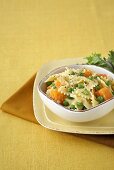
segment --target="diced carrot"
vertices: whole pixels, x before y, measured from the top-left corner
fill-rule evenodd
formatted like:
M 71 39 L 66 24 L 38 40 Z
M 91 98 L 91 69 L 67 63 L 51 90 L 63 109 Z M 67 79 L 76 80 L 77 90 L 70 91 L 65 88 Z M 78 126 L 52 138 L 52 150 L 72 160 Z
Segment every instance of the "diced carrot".
M 99 91 L 95 91 L 95 96 L 98 96 L 96 97 L 100 96 Z
M 58 89 L 61 85 L 62 84 L 58 81 L 57 82 L 56 80 L 55 85 Z
M 66 96 L 63 94 L 57 91 L 59 90 L 56 89 L 52 89 L 50 93 L 50 97 L 57 102 L 62 103 L 63 103 L 64 99 L 65 101 Z
M 99 96 L 103 96 L 104 99 L 107 100 L 113 97 L 112 96 L 112 95 L 109 89 L 110 88 L 104 87 L 98 91 Z
M 107 75 L 105 74 L 97 74 L 98 76 L 107 77 Z
M 86 70 L 84 74 L 85 78 L 86 77 L 92 76 L 92 72 L 90 70 Z

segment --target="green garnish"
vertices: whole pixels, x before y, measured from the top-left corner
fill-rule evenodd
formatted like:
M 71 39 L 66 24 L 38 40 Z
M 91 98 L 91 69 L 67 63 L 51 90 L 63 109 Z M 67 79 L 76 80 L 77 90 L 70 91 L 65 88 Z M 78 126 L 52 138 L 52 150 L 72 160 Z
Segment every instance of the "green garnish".
M 75 75 L 75 72 L 73 71 L 69 74 L 71 75 Z
M 89 56 L 85 58 L 88 60 L 88 64 L 93 65 L 98 65 L 102 67 L 105 67 L 106 66 L 106 62 L 101 58 L 101 54 L 97 53 L 93 53 Z
M 104 83 L 108 86 L 112 85 L 111 84 L 111 82 L 109 80 Z
M 64 106 L 69 106 L 68 100 L 67 102 L 66 99 L 63 103 Z
M 102 67 L 114 73 L 114 51 L 109 51 L 109 53 L 107 57 L 105 58 L 104 56 L 104 58 L 100 55 L 102 54 L 96 53 L 92 53 L 90 56 L 86 57 L 87 61 L 87 64 L 92 65 L 94 65 Z
M 51 86 L 55 86 L 55 84 L 56 83 L 52 82 Z
M 74 88 L 77 88 L 78 86 L 78 84 L 76 84 L 75 83 Z
M 73 100 L 74 98 L 70 96 L 67 96 L 67 98 Z
M 93 76 L 89 76 L 88 79 L 93 80 L 94 80 L 94 77 Z
M 114 91 L 112 91 L 113 97 L 114 95 Z
M 102 96 L 98 96 L 100 97 L 97 97 L 97 101 L 100 103 L 104 102 L 104 98 Z
M 79 90 L 80 89 L 84 88 L 84 84 L 83 83 L 79 83 L 78 86 Z
M 87 108 L 84 106 L 82 110 L 86 110 Z
M 74 88 L 68 88 L 68 92 L 72 93 L 73 90 L 74 92 Z
M 76 109 L 75 105 L 71 104 L 70 106 L 70 110 L 71 109 L 75 110 Z
M 95 78 L 93 79 L 96 79 L 101 76 L 97 75 L 93 77 Z
M 84 76 L 84 73 L 82 71 L 77 74 L 79 76 Z
M 82 93 L 86 95 L 89 95 L 90 93 L 86 88 Z
M 100 85 L 96 85 L 95 88 L 95 90 L 100 90 L 101 86 L 100 88 Z
M 81 110 L 82 110 L 84 106 L 82 102 L 77 102 L 76 105 L 77 103 L 77 108 Z
M 56 89 L 56 86 L 54 82 L 52 82 L 51 87 L 52 85 L 53 89 Z
M 45 85 L 50 86 L 52 83 L 52 81 L 49 81 L 45 83 L 47 84 Z

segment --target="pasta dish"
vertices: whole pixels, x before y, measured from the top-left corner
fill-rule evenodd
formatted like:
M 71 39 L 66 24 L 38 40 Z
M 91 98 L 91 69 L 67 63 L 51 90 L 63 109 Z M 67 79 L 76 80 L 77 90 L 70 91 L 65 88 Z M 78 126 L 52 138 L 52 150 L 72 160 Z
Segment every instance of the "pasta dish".
M 60 73 L 51 75 L 46 81 L 46 95 L 50 98 L 56 102 L 60 104 L 66 108 L 76 111 L 79 110 L 84 110 L 89 109 L 98 105 L 107 100 L 111 99 L 114 95 L 114 81 L 112 78 L 105 74 L 99 74 L 90 70 L 85 68 L 81 69 L 68 68 L 66 67 L 65 71 Z

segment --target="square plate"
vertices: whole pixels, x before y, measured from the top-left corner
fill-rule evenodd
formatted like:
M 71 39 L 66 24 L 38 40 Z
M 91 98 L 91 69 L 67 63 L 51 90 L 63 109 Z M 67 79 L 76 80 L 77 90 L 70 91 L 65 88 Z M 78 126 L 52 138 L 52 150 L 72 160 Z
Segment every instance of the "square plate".
M 85 63 L 85 60 L 82 58 L 69 58 L 71 59 L 67 59 L 54 61 L 44 65 L 38 72 L 35 79 L 33 91 L 33 104 L 34 114 L 38 122 L 43 126 L 49 129 L 57 131 L 67 132 L 71 133 L 90 134 L 114 134 L 114 110 L 105 116 L 99 119 L 93 121 L 81 123 L 71 122 L 63 119 L 57 116 L 46 107 L 41 100 L 39 95 L 37 91 L 37 85 L 43 77 L 49 73 L 49 72 L 58 67 L 73 64 L 80 64 Z

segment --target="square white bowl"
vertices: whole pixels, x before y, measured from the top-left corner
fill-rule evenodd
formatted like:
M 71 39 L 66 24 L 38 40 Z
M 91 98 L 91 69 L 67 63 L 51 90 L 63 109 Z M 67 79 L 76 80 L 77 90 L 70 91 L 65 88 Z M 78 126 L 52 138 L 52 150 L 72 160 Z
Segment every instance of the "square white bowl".
M 57 116 L 46 107 L 41 100 L 37 91 L 37 86 L 38 84 L 42 79 L 48 73 L 54 69 L 60 66 L 77 63 L 84 63 L 83 59 L 79 58 L 76 58 L 72 59 L 68 59 L 55 61 L 42 67 L 36 77 L 35 84 L 34 82 L 33 98 L 33 102 L 34 112 L 35 116 L 39 123 L 46 127 L 50 129 L 56 130 L 69 132 L 76 133 L 86 133 L 91 134 L 89 133 L 96 134 L 110 134 L 114 133 L 114 122 L 111 117 L 114 119 L 112 112 L 103 118 L 101 118 L 95 121 L 84 123 L 75 123 L 68 121 L 65 120 Z M 104 120 L 106 121 L 103 121 Z

